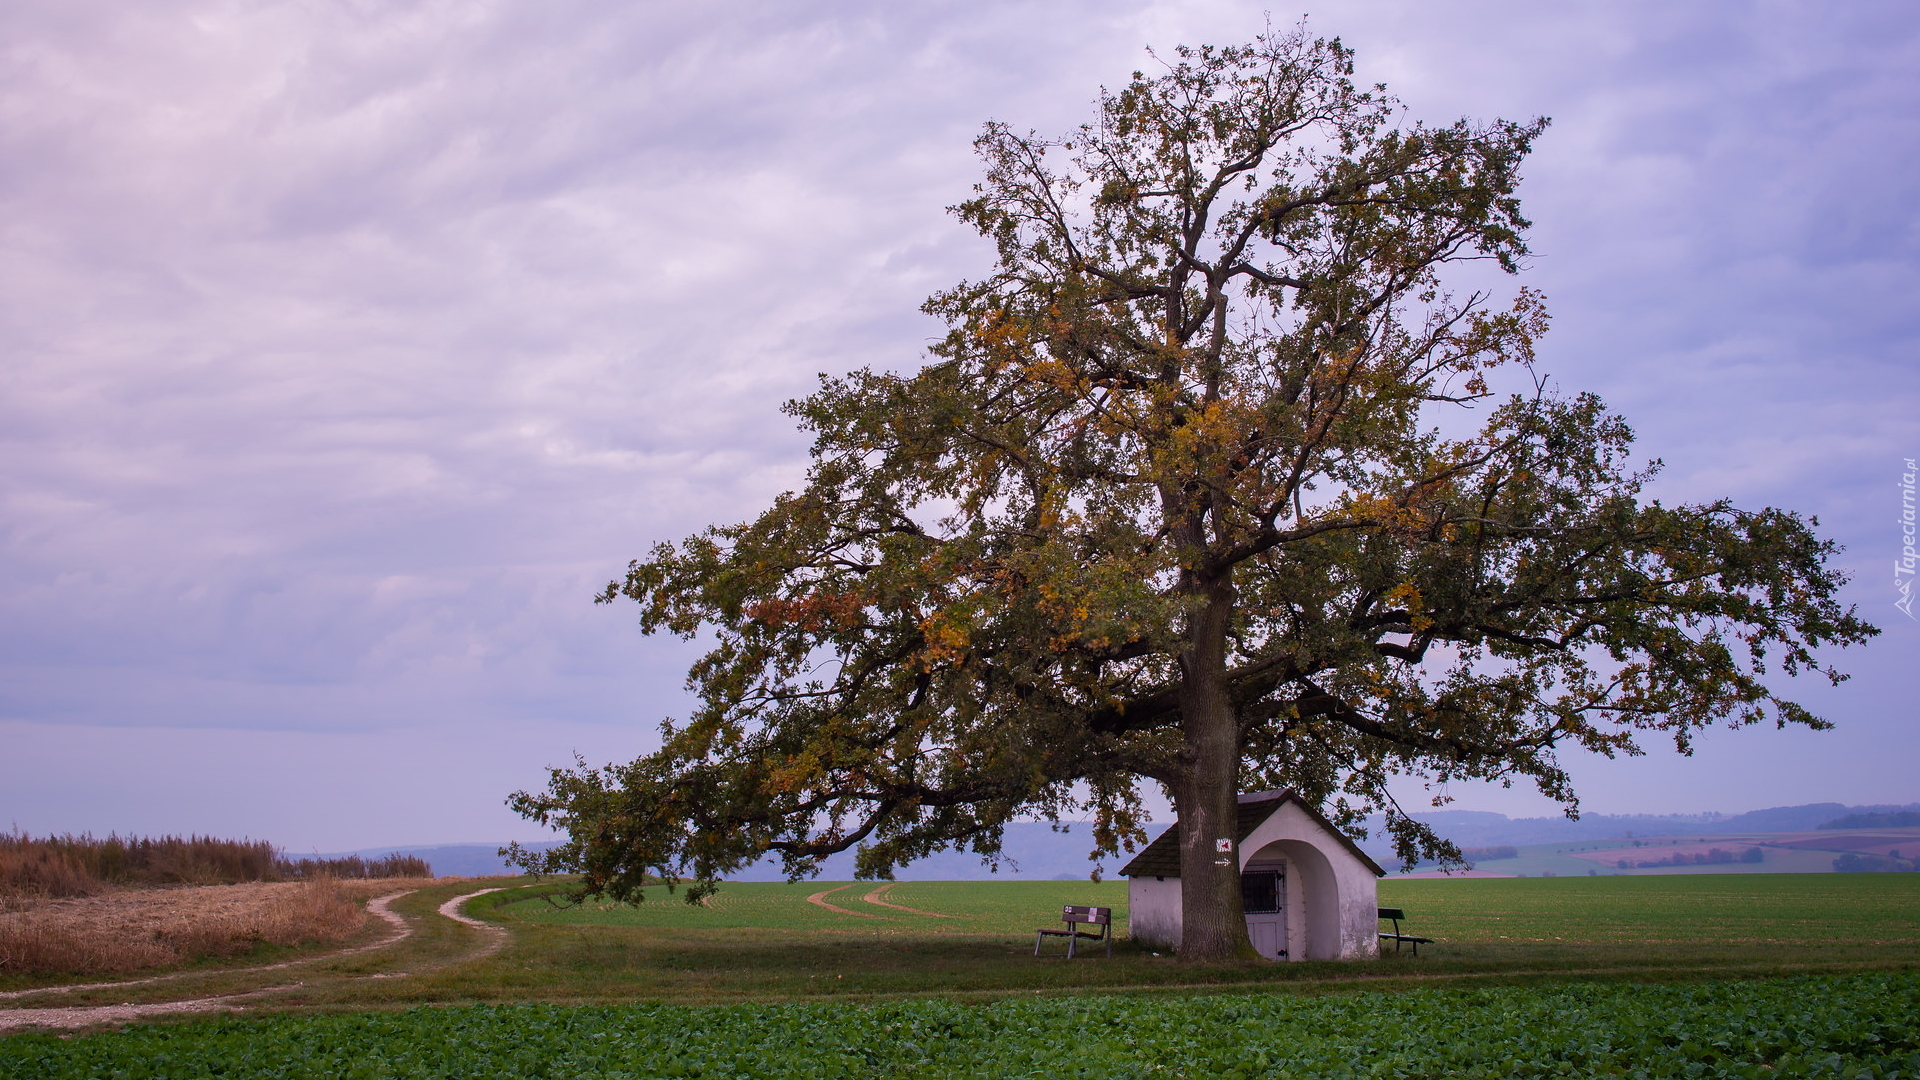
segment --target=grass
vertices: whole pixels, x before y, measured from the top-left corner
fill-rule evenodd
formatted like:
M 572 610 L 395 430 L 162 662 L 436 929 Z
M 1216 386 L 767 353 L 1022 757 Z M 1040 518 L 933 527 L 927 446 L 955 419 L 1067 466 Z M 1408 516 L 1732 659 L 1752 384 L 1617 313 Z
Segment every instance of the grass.
M 0 834 L 0 893 L 29 896 L 86 896 L 109 884 L 219 884 L 267 879 L 274 872 L 276 851 L 267 841 L 232 840 L 198 836 L 118 837 L 95 838 L 89 834 L 34 838 L 18 832 Z
M 884 918 L 842 916 L 806 901 L 837 883 L 728 883 L 710 906 L 692 907 L 661 892 L 641 906 L 554 907 L 546 897 L 564 886 L 503 879 L 430 884 L 393 905 L 416 922 L 416 935 L 401 945 L 346 958 L 306 960 L 298 973 L 251 977 L 208 963 L 181 982 L 77 992 L 61 1000 L 76 1005 L 229 993 L 299 980 L 301 987 L 253 999 L 253 1008 L 327 1012 L 437 1004 L 529 1002 L 584 1004 L 645 1000 L 699 1004 L 775 1000 L 868 1001 L 936 997 L 965 1001 L 1086 994 L 1158 994 L 1247 990 L 1307 993 L 1445 985 L 1551 984 L 1570 981 L 1667 982 L 1920 969 L 1920 875 L 1758 875 L 1530 879 L 1388 880 L 1380 884 L 1381 903 L 1408 909 L 1408 929 L 1440 940 L 1416 957 L 1387 955 L 1377 962 L 1186 964 L 1118 941 L 1111 960 L 1097 953 L 1067 962 L 1057 941 L 1035 959 L 1032 934 L 1068 902 L 1124 908 L 1124 883 L 1053 882 L 911 882 L 892 885 L 876 898 L 953 919 L 880 907 L 863 899 L 880 886 L 867 882 L 829 893 L 828 902 Z M 507 888 L 467 903 L 467 911 L 510 929 L 510 946 L 489 957 L 468 960 L 483 935 L 433 914 L 438 904 L 490 883 Z
M 1701 874 L 1595 878 L 1423 880 L 1381 882 L 1382 903 L 1410 908 L 1425 928 L 1461 949 L 1572 947 L 1584 950 L 1617 948 L 1858 949 L 1873 950 L 1913 945 L 1920 930 L 1920 875 L 1823 874 L 1819 875 Z
M 1435 972 L 1541 973 L 1615 971 L 1640 977 L 1687 977 L 1700 973 L 1752 973 L 1920 965 L 1920 875 L 1828 874 L 1722 874 L 1382 882 L 1382 903 L 1408 908 L 1418 931 L 1443 943 L 1420 960 Z
M 960 882 L 872 882 L 728 883 L 706 905 L 692 906 L 662 889 L 649 891 L 649 899 L 638 906 L 600 903 L 577 907 L 556 907 L 544 898 L 559 888 L 524 890 L 489 898 L 485 903 L 495 914 L 533 924 L 650 928 L 697 932 L 741 930 L 853 932 L 882 937 L 906 935 L 1023 934 L 1030 947 L 1038 920 L 1068 904 L 1111 906 L 1117 918 L 1124 916 L 1127 891 L 1124 881 L 1101 882 L 1040 881 Z M 849 917 L 807 901 L 807 897 L 825 892 L 824 901 L 869 917 Z M 863 899 L 878 892 L 880 901 L 932 914 L 902 911 Z
M 950 919 L 867 904 L 876 882 L 833 891 L 827 901 L 880 918 L 852 918 L 806 902 L 835 882 L 727 884 L 709 906 L 694 907 L 660 893 L 636 908 L 610 904 L 556 909 L 547 897 L 561 886 L 518 886 L 471 902 L 467 910 L 511 928 L 515 944 L 493 960 L 448 970 L 417 985 L 391 987 L 395 1000 L 596 1002 L 644 999 L 709 1003 L 740 1000 L 941 995 L 961 997 L 1246 987 L 1309 990 L 1361 983 L 1506 982 L 1575 978 L 1659 980 L 1920 967 L 1920 875 L 1704 875 L 1613 878 L 1383 881 L 1380 902 L 1409 910 L 1411 930 L 1440 940 L 1417 957 L 1389 955 L 1377 963 L 1185 964 L 1120 941 L 1111 960 L 1098 954 L 1067 962 L 1057 941 L 1033 958 L 1033 933 L 1067 903 L 1102 904 L 1125 916 L 1124 883 L 1020 882 L 913 882 L 894 884 L 876 898 Z
M 1440 939 L 1419 957 L 1387 955 L 1377 962 L 1189 965 L 1119 942 L 1114 956 L 1032 957 L 1032 932 L 1070 902 L 1125 908 L 1123 883 L 975 882 L 732 884 L 701 907 L 659 894 L 641 906 L 555 907 L 548 898 L 564 884 L 512 880 L 431 882 L 393 905 L 416 927 L 405 942 L 356 954 L 312 957 L 267 973 L 202 962 L 164 983 L 131 981 L 37 1000 L 39 1006 L 134 1002 L 248 992 L 249 1017 L 166 1019 L 78 1038 L 27 1034 L 0 1039 L 0 1079 L 84 1077 L 554 1076 L 981 1077 L 1466 1077 L 1632 1075 L 1653 1077 L 1920 1076 L 1920 874 L 1720 875 L 1382 881 L 1381 903 L 1409 910 L 1409 929 Z M 438 905 L 490 883 L 505 887 L 465 906 L 511 931 L 509 947 L 485 956 L 486 933 L 434 915 Z M 865 919 L 808 902 L 822 898 Z

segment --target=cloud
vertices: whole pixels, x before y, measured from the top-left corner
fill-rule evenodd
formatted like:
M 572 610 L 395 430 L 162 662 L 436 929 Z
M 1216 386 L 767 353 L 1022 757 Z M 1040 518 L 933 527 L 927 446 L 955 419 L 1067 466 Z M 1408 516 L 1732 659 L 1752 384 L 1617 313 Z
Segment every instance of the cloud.
M 806 442 L 776 410 L 822 371 L 911 366 L 939 328 L 916 311 L 926 294 L 983 270 L 991 253 L 942 213 L 976 178 L 969 142 L 987 117 L 1056 132 L 1086 118 L 1096 90 L 1151 62 L 1143 46 L 1246 39 L 1264 20 L 1257 4 L 624 4 L 76 3 L 9 9 L 0 54 L 0 634 L 0 717 L 111 756 L 114 728 L 353 739 L 415 751 L 476 724 L 645 731 L 678 704 L 686 648 L 637 638 L 629 611 L 591 607 L 588 597 L 651 543 L 747 516 L 802 475 Z M 1352 4 L 1314 13 L 1424 117 L 1553 114 L 1525 190 L 1537 230 L 1535 271 L 1559 319 L 1545 365 L 1569 387 L 1601 389 L 1670 463 L 1661 492 L 1812 508 L 1862 559 L 1861 602 L 1875 604 L 1888 467 L 1915 450 L 1915 118 L 1920 116 L 1920 23 L 1905 5 Z M 1882 680 L 1846 708 L 1890 715 L 1898 686 Z

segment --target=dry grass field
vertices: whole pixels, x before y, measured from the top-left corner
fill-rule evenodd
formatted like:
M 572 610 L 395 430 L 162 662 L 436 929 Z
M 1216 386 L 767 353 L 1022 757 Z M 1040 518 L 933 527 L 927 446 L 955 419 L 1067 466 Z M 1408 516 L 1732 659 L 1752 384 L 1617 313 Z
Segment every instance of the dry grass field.
M 0 833 L 0 984 L 19 977 L 121 973 L 249 954 L 264 945 L 286 947 L 340 943 L 366 925 L 365 900 L 395 890 L 394 877 L 416 886 L 431 872 L 424 860 L 396 854 L 383 859 L 288 859 L 268 842 L 195 836 L 137 837 L 70 835 L 35 838 L 16 831 Z
M 390 880 L 340 880 L 320 878 L 306 881 L 158 888 L 119 888 L 79 897 L 16 900 L 11 911 L 0 913 L 0 974 L 101 974 L 131 972 L 207 958 L 243 955 L 261 944 L 285 946 L 343 941 L 360 931 L 367 918 L 364 903 L 369 897 L 421 882 L 413 878 L 399 885 Z

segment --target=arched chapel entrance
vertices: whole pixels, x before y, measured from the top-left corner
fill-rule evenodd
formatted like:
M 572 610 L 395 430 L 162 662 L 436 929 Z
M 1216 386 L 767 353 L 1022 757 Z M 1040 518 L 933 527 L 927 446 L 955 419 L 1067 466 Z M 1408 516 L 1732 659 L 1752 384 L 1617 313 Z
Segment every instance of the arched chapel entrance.
M 1272 841 L 1247 855 L 1242 874 L 1243 898 L 1250 939 L 1260 955 L 1275 959 L 1335 959 L 1341 956 L 1339 917 L 1342 908 L 1337 879 L 1325 855 L 1313 845 L 1302 840 L 1282 839 Z

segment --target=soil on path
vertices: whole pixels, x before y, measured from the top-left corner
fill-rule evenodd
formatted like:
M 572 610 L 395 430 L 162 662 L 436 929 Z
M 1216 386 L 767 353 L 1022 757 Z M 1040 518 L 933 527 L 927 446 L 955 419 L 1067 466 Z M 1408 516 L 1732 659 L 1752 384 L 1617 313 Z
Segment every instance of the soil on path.
M 476 919 L 461 913 L 460 908 L 466 902 L 482 895 L 500 891 L 502 887 L 491 887 L 458 896 L 440 905 L 437 910 L 440 915 L 478 930 L 482 933 L 484 943 L 481 948 L 461 957 L 458 962 L 468 962 L 490 956 L 504 948 L 511 938 L 505 927 Z

